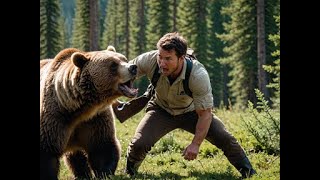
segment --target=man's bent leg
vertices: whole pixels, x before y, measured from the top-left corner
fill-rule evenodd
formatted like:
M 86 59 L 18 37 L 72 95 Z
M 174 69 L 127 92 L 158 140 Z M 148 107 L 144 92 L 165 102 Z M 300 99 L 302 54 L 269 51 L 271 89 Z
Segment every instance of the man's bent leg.
M 244 149 L 242 148 L 236 139 L 231 133 L 227 131 L 224 125 L 219 118 L 215 115 L 213 115 L 213 117 L 211 125 L 206 139 L 211 143 L 215 145 L 222 150 L 227 158 L 230 162 L 241 174 L 243 178 L 246 178 L 251 176 L 257 172 L 253 169 L 251 164 L 245 153 Z
M 241 173 L 242 177 L 249 177 L 254 174 L 256 173 L 247 157 L 243 149 L 235 138 L 231 133 L 227 131 L 224 125 L 219 118 L 215 115 L 213 115 L 213 118 L 206 138 L 210 143 L 215 145 L 216 146 L 224 152 L 224 154 L 232 165 Z M 197 117 L 194 112 L 193 116 L 192 114 L 182 118 L 184 119 L 188 119 L 188 123 L 184 123 L 181 128 L 186 130 L 194 134 L 195 132 L 195 128 L 197 121 Z
M 149 109 L 143 118 L 140 122 L 137 128 L 134 136 L 129 145 L 127 149 L 127 160 L 126 173 L 131 174 L 129 175 L 134 175 L 147 154 L 158 140 L 163 136 L 176 128 L 176 123 L 173 119 L 171 115 L 170 115 L 165 111 L 161 109 L 157 106 Z

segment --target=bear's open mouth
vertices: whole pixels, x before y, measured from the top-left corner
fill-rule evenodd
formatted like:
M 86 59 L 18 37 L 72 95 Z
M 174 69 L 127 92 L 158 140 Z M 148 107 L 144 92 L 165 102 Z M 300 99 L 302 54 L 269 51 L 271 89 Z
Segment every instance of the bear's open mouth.
M 135 97 L 138 93 L 138 89 L 137 89 L 133 87 L 133 82 L 135 78 L 133 78 L 126 82 L 121 84 L 119 84 L 119 88 L 122 93 L 126 96 L 130 98 Z

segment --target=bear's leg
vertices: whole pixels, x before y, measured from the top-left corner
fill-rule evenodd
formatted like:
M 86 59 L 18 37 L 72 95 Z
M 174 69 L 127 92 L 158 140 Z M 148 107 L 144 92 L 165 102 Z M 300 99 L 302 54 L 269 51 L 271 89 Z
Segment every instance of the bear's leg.
M 40 151 L 40 180 L 58 180 L 59 166 L 60 168 L 59 158 L 58 156 L 53 154 L 54 153 Z
M 115 172 L 120 158 L 120 146 L 118 141 L 116 142 L 105 142 L 102 144 L 100 144 L 94 149 L 89 150 L 88 157 L 89 162 L 92 169 L 96 177 L 101 178 L 105 178 L 109 176 L 107 175 L 114 175 Z
M 77 151 L 73 152 L 69 152 L 65 154 L 65 158 L 64 159 L 69 168 L 70 168 L 76 179 L 78 178 L 81 179 L 91 179 L 92 176 L 90 168 L 87 162 L 87 158 L 83 151 Z

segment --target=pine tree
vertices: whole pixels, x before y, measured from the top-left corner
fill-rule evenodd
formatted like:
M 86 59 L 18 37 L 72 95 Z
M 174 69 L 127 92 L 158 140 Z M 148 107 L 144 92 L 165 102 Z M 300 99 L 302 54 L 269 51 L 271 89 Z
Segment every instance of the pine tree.
M 271 97 L 271 99 L 273 103 L 273 107 L 279 107 L 280 109 L 280 15 L 276 16 L 275 17 L 275 22 L 277 23 L 278 31 L 276 34 L 270 35 L 269 36 L 269 40 L 275 44 L 273 45 L 277 48 L 272 54 L 272 56 L 276 57 L 278 59 L 275 60 L 273 65 L 266 65 L 262 67 L 268 72 L 274 75 L 274 77 L 271 82 L 266 86 L 269 88 L 274 89 L 275 93 L 274 96 Z
M 268 91 L 266 86 L 267 82 L 266 72 L 263 68 L 263 65 L 267 64 L 266 63 L 266 47 L 265 20 L 265 0 L 257 0 L 257 55 L 258 67 L 257 71 L 258 87 L 260 91 L 264 94 L 266 99 L 269 99 L 269 91 Z
M 116 0 L 108 0 L 108 3 L 105 10 L 106 15 L 103 26 L 104 26 L 104 31 L 100 42 L 101 46 L 102 49 L 106 49 L 108 45 L 112 45 L 117 49 L 118 49 L 118 45 L 116 37 L 117 37 L 117 27 L 118 23 L 117 12 L 118 11 L 117 8 Z
M 224 56 L 223 48 L 225 44 L 218 38 L 216 34 L 220 34 L 224 33 L 223 23 L 227 17 L 222 15 L 221 14 L 221 8 L 227 4 L 228 0 L 214 0 L 209 2 L 208 8 L 210 7 L 209 11 L 208 22 L 209 22 L 208 29 L 208 34 L 209 44 L 208 42 L 209 50 L 210 65 L 209 74 L 212 85 L 212 89 L 214 100 L 214 105 L 217 107 L 223 105 L 229 107 L 229 100 L 228 102 L 229 94 L 229 89 L 227 85 L 229 81 L 228 73 L 229 69 L 227 65 L 222 64 L 217 60 Z
M 64 22 L 64 26 L 65 32 L 64 31 L 65 38 L 64 36 L 65 42 L 65 46 L 62 48 L 71 47 L 72 43 L 72 35 L 73 23 L 73 19 L 75 15 L 75 0 L 61 0 L 62 8 L 62 18 Z
M 161 0 L 163 1 L 155 0 L 148 0 L 150 1 L 146 1 L 147 11 L 147 17 L 148 21 L 146 29 L 146 35 L 147 41 L 146 50 L 152 50 L 156 49 L 156 45 L 159 39 L 165 34 L 172 31 L 172 12 L 170 11 L 170 7 L 171 5 L 169 0 Z
M 130 2 L 130 27 L 129 25 L 130 33 L 130 53 L 128 57 L 130 59 L 132 59 L 140 54 L 144 53 L 146 50 L 146 19 L 145 0 L 137 0 L 139 1 L 134 1 Z
M 220 12 L 221 7 L 224 5 L 224 1 L 196 0 L 182 0 L 179 2 L 177 27 L 179 32 L 188 40 L 189 46 L 194 49 L 198 60 L 205 66 L 209 74 L 212 87 L 212 91 L 214 99 L 214 105 L 219 106 L 224 97 L 225 99 L 224 104 L 228 104 L 228 89 L 224 87 L 224 81 L 227 81 L 227 77 L 223 76 L 226 72 L 226 68 L 218 62 L 218 58 L 222 56 L 223 52 L 222 53 L 223 44 L 220 39 L 217 38 L 215 34 L 223 32 L 222 24 L 223 18 Z
M 180 0 L 177 13 L 178 14 L 177 27 L 178 31 L 187 39 L 189 47 L 193 48 L 198 60 L 204 64 L 210 71 L 211 61 L 208 55 L 208 28 L 207 19 L 208 13 L 207 4 L 208 6 L 207 0 Z
M 60 16 L 59 21 L 59 27 L 61 27 L 60 30 L 61 28 L 60 35 L 61 35 L 60 48 L 63 49 L 69 47 L 70 45 L 69 46 L 68 31 L 67 26 L 65 21 L 67 20 L 62 16 Z
M 76 11 L 73 28 L 73 33 L 72 46 L 75 48 L 77 48 L 84 51 L 89 51 L 90 49 L 89 39 L 90 35 L 89 33 L 90 31 L 90 26 L 89 19 L 90 14 L 89 10 L 90 10 L 89 4 L 89 0 L 76 0 Z
M 179 0 L 173 0 L 172 11 L 173 28 L 172 27 L 174 33 L 175 32 L 177 31 L 177 18 L 178 20 L 177 15 L 178 4 Z
M 117 27 L 117 33 L 116 37 L 118 42 L 117 49 L 117 51 L 123 54 L 127 57 L 128 57 L 129 53 L 129 28 L 129 4 L 128 0 L 118 0 L 117 3 Z
M 269 65 L 273 65 L 277 59 L 277 57 L 272 55 L 277 49 L 278 51 L 278 47 L 275 46 L 273 41 L 268 40 L 268 37 L 271 35 L 277 34 L 278 32 L 279 27 L 277 26 L 277 22 L 274 17 L 280 15 L 280 0 L 269 0 L 265 2 L 265 20 L 266 40 L 266 64 Z M 267 73 L 267 82 L 269 83 L 273 81 L 272 79 L 277 77 L 276 76 L 276 75 L 272 73 Z M 269 88 L 269 93 L 271 98 L 275 96 L 276 91 L 277 90 L 273 88 Z
M 100 7 L 99 11 L 99 15 L 100 31 L 99 30 L 100 34 L 99 36 L 100 38 L 99 43 L 99 47 L 102 47 L 101 41 L 102 43 L 101 38 L 103 37 L 103 33 L 105 29 L 104 28 L 104 22 L 106 18 L 106 11 L 108 3 L 109 0 L 99 0 L 100 4 L 99 7 Z
M 123 54 L 128 57 L 129 53 L 129 13 L 129 1 L 127 0 L 109 0 L 108 5 L 106 11 L 106 18 L 104 22 L 104 30 L 102 39 L 101 43 L 103 47 L 104 48 L 105 48 L 109 45 L 113 45 L 116 49 L 118 53 L 119 52 Z
M 73 37 L 72 46 L 81 50 L 86 51 L 93 51 L 98 50 L 100 49 L 99 44 L 99 36 L 100 32 L 99 31 L 99 20 L 98 15 L 99 3 L 95 0 L 76 0 L 76 11 L 73 28 Z
M 99 37 L 100 33 L 99 31 L 100 27 L 99 23 L 100 23 L 98 15 L 99 15 L 99 2 L 96 0 L 89 0 L 89 38 L 89 51 L 95 51 L 100 49 L 99 46 Z
M 59 22 L 61 13 L 60 10 L 60 1 L 56 0 L 40 0 L 40 59 L 49 58 L 54 58 L 55 55 L 60 51 L 62 47 L 61 40 L 61 36 L 60 31 L 61 33 L 62 28 Z
M 231 100 L 236 107 L 245 109 L 248 101 L 256 102 L 256 98 L 254 90 L 257 85 L 257 57 L 256 34 L 256 14 L 255 1 L 237 0 L 233 0 L 229 6 L 222 8 L 222 14 L 230 16 L 231 21 L 224 23 L 224 28 L 226 32 L 217 36 L 226 43 L 226 47 L 224 47 L 225 57 L 219 59 L 220 62 L 227 65 L 231 68 L 229 75 L 231 79 L 229 83 Z

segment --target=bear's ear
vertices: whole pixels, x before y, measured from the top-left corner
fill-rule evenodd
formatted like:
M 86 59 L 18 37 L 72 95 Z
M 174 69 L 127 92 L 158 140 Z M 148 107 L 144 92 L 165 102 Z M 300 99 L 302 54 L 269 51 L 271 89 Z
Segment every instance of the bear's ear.
M 74 65 L 80 68 L 82 68 L 87 61 L 88 63 L 88 60 L 85 55 L 79 52 L 76 52 L 72 54 L 71 59 Z
M 116 52 L 115 47 L 111 45 L 109 45 L 106 50 L 109 51 L 111 51 Z

